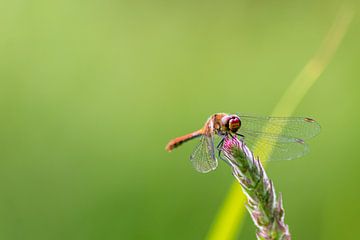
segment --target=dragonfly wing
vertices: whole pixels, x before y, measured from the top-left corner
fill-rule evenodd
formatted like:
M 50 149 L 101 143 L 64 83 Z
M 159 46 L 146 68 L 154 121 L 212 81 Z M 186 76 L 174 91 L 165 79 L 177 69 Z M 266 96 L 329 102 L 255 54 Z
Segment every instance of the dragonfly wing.
M 245 144 L 254 152 L 254 155 L 259 156 L 262 161 L 275 160 L 289 160 L 293 159 L 298 158 L 306 154 L 309 150 L 308 146 L 302 139 L 280 136 L 276 136 L 269 134 L 256 133 L 252 132 L 243 131 L 244 139 Z
M 215 156 L 215 153 L 213 136 L 212 134 L 210 135 L 202 135 L 202 136 L 199 143 L 195 148 L 193 152 L 190 157 L 190 159 L 193 165 L 196 170 L 202 173 L 206 173 L 210 171 L 214 170 L 217 168 L 218 162 Z
M 273 117 L 259 116 L 239 115 L 241 120 L 241 126 L 240 131 L 250 132 L 261 135 L 266 135 L 274 138 L 278 136 L 282 136 L 283 140 L 288 139 L 302 139 L 304 140 L 312 138 L 320 132 L 320 126 L 315 120 L 310 118 L 296 117 Z
M 304 141 L 313 137 L 320 132 L 320 125 L 314 120 L 310 118 L 296 117 L 273 117 L 261 116 L 239 115 L 241 120 L 241 127 L 239 131 L 244 136 L 244 140 L 251 150 L 263 160 L 288 160 L 300 157 L 304 155 L 309 151 L 308 147 Z

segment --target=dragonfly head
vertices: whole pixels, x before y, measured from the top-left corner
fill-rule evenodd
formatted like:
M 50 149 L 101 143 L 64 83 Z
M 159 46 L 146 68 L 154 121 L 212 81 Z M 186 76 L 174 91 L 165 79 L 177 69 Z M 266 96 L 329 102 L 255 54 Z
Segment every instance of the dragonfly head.
M 239 116 L 235 115 L 226 115 L 228 116 L 224 116 L 221 121 L 222 121 L 222 123 L 227 129 L 233 133 L 236 133 L 241 126 L 241 121 Z

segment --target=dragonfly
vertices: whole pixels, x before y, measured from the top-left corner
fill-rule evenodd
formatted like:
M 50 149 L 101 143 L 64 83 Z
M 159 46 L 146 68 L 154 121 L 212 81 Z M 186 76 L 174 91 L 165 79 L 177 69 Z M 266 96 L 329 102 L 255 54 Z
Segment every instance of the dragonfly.
M 210 116 L 202 128 L 198 130 L 180 137 L 170 140 L 165 149 L 170 152 L 182 144 L 195 138 L 200 138 L 200 140 L 190 156 L 190 159 L 195 169 L 199 172 L 206 173 L 216 169 L 218 165 L 216 150 L 218 150 L 218 157 L 221 157 L 221 147 L 226 137 L 238 137 L 253 151 L 257 154 L 267 157 L 266 161 L 273 160 L 290 160 L 304 156 L 309 150 L 308 146 L 305 141 L 317 135 L 320 131 L 320 126 L 318 122 L 312 118 L 306 117 L 281 117 L 259 116 L 221 113 L 217 113 Z M 214 143 L 216 135 L 221 138 L 216 148 Z M 271 152 L 266 152 L 271 148 Z

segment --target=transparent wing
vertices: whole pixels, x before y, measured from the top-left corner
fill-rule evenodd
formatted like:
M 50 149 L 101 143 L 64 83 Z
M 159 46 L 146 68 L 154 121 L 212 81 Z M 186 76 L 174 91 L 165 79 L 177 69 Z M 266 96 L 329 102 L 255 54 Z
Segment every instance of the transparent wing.
M 279 135 L 283 137 L 292 138 L 296 138 L 305 140 L 313 137 L 320 132 L 320 126 L 315 120 L 310 118 L 296 117 L 275 117 L 253 116 L 245 116 L 239 115 L 241 120 L 241 130 L 243 131 L 257 133 L 269 136 L 276 137 Z
M 213 136 L 212 134 L 210 135 L 202 135 L 199 143 L 195 148 L 193 152 L 190 157 L 190 159 L 193 165 L 196 170 L 202 173 L 206 173 L 210 171 L 214 170 L 217 168 L 218 162 L 215 156 L 215 153 Z
M 242 125 L 239 132 L 243 135 L 245 143 L 253 150 L 255 155 L 259 155 L 262 160 L 289 160 L 303 156 L 309 151 L 308 147 L 304 140 L 312 138 L 320 132 L 320 125 L 314 120 L 309 118 L 295 117 L 285 118 L 287 117 L 268 117 L 246 116 L 240 116 Z
M 294 138 L 291 139 L 287 138 L 279 138 L 278 140 L 274 138 L 267 138 L 266 136 L 260 137 L 257 135 L 253 135 L 250 133 L 244 133 L 244 141 L 247 146 L 253 151 L 254 155 L 260 157 L 261 161 L 278 160 L 290 160 L 301 157 L 306 154 L 309 150 L 308 146 L 303 140 Z

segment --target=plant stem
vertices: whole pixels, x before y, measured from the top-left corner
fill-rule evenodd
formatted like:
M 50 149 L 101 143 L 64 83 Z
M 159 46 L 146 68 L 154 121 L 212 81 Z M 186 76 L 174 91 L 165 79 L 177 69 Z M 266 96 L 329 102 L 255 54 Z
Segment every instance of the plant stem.
M 278 199 L 277 199 L 273 183 L 267 176 L 259 159 L 256 159 L 248 147 L 240 140 L 236 137 L 226 137 L 222 149 L 224 160 L 227 161 L 232 168 L 232 172 L 234 176 L 240 184 L 247 198 L 247 208 L 257 228 L 257 238 L 267 240 L 290 240 L 291 238 L 288 227 L 284 222 L 284 210 L 282 204 L 282 198 L 280 194 Z

